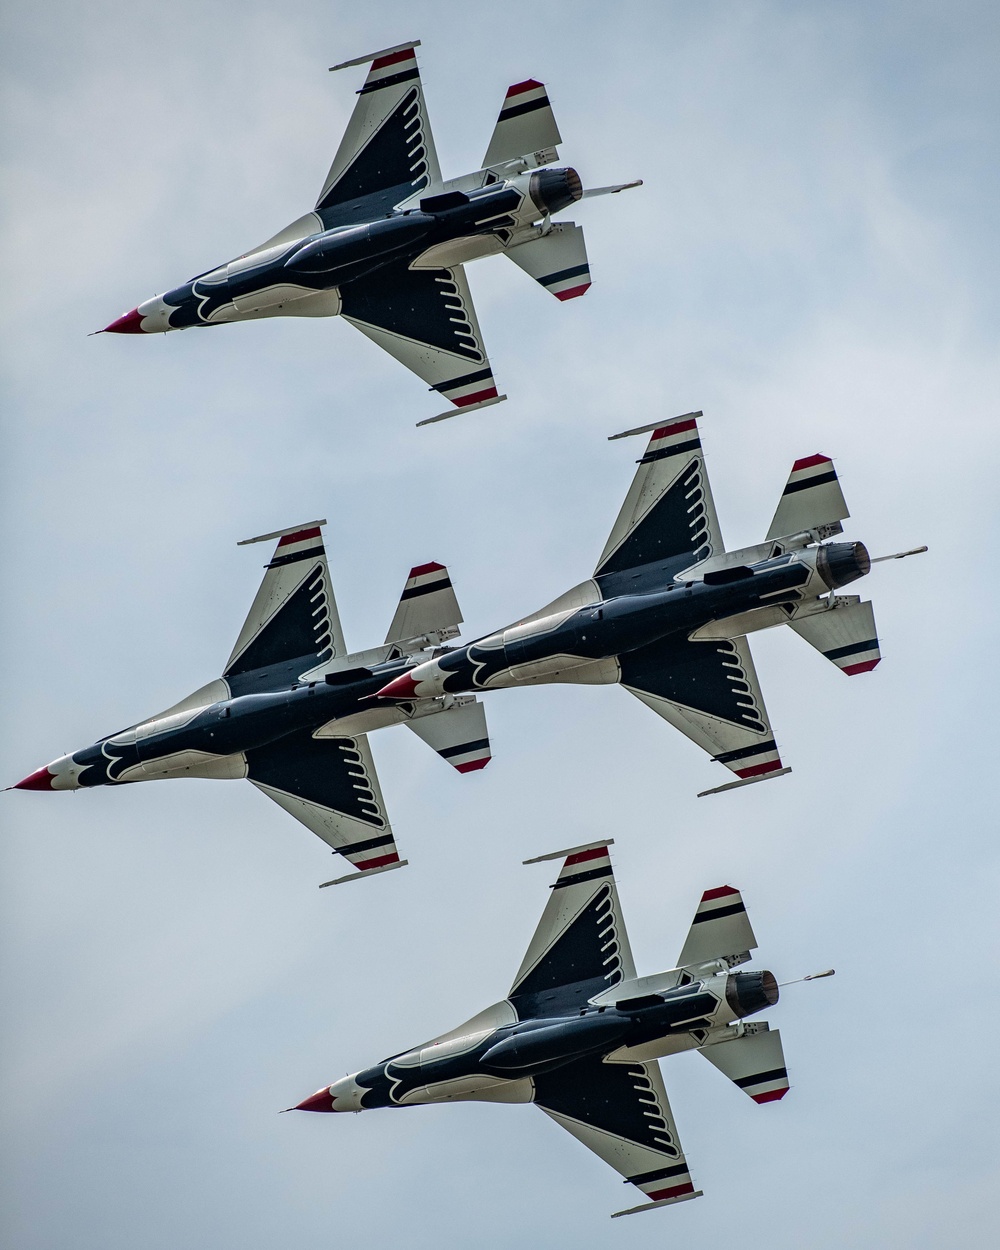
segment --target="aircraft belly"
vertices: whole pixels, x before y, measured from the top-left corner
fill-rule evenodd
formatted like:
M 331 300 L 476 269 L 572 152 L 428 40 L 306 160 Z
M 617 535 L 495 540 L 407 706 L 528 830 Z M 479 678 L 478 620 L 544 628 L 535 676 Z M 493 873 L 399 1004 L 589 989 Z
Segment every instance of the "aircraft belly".
M 418 1087 L 409 1091 L 399 1099 L 399 1105 L 410 1105 L 434 1103 L 457 1100 L 510 1101 L 528 1101 L 531 1099 L 518 1097 L 509 1099 L 499 1099 L 493 1096 L 498 1086 L 529 1083 L 523 1081 L 513 1082 L 480 1074 L 454 1078 Z
M 448 268 L 487 256 L 497 254 L 504 249 L 501 240 L 493 234 L 466 236 L 433 245 L 414 259 L 409 266 L 415 270 Z
M 749 633 L 787 623 L 790 615 L 779 605 L 770 605 L 709 622 L 699 627 L 688 635 L 690 641 L 713 641 L 734 639 Z
M 489 689 L 535 684 L 553 683 L 592 684 L 615 684 L 620 678 L 620 665 L 615 657 L 593 660 L 586 657 L 563 654 L 525 663 L 502 670 L 491 677 L 484 683 L 484 688 Z
M 234 296 L 231 303 L 236 316 L 242 317 L 254 313 L 264 313 L 271 316 L 281 314 L 285 306 L 290 305 L 304 299 L 315 299 L 318 294 L 321 298 L 326 297 L 326 304 L 330 306 L 329 311 L 305 315 L 335 315 L 339 313 L 341 301 L 338 291 L 334 288 L 328 291 L 317 292 L 313 289 L 289 282 L 281 282 L 247 294 Z M 218 320 L 220 316 L 216 315 L 211 319 Z
M 238 779 L 246 777 L 246 761 L 243 753 L 220 756 L 196 750 L 185 750 L 145 761 L 122 771 L 115 780 L 122 782 L 128 782 L 189 776 L 213 779 Z
M 402 723 L 409 719 L 401 706 L 377 707 L 329 721 L 314 732 L 313 737 L 317 739 L 352 737 L 379 729 Z
M 605 1058 L 605 1062 L 624 1064 L 646 1062 L 699 1047 L 702 1043 L 690 1033 L 683 1033 L 675 1035 L 663 1037 L 634 1046 L 623 1046 L 609 1053 Z

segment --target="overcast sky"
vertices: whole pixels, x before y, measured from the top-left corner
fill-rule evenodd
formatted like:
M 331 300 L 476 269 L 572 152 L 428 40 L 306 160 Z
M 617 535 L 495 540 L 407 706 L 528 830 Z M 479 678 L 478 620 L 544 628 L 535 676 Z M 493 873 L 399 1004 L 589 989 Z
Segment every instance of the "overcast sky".
M 780 1250 L 986 1245 L 997 1219 L 996 625 L 998 244 L 998 28 L 997 6 L 984 2 L 505 4 L 101 0 L 10 6 L 4 48 L 4 704 L 1 785 L 171 703 L 219 673 L 258 585 L 262 548 L 236 548 L 240 538 L 321 516 L 349 646 L 378 644 L 411 564 L 448 563 L 472 637 L 531 611 L 591 572 L 643 448 L 606 435 L 698 407 L 723 535 L 732 548 L 760 540 L 795 456 L 834 455 L 853 517 L 846 530 L 877 555 L 928 542 L 928 557 L 877 567 L 862 589 L 874 600 L 884 660 L 874 674 L 849 680 L 788 631 L 753 637 L 759 677 L 790 777 L 704 800 L 694 795 L 721 778 L 706 756 L 620 689 L 554 687 L 487 695 L 494 761 L 463 779 L 401 728 L 372 737 L 382 785 L 407 869 L 319 893 L 342 862 L 248 784 L 188 780 L 70 795 L 2 794 L 7 1243 L 22 1250 L 169 1250 L 179 1247 L 715 1246 L 746 1238 Z M 343 321 L 285 319 L 151 338 L 87 335 L 142 300 L 252 247 L 313 205 L 365 71 L 327 75 L 328 65 L 414 37 L 444 175 L 477 168 L 506 87 L 531 75 L 547 83 L 570 162 L 590 185 L 643 177 L 644 188 L 564 213 L 585 225 L 595 285 L 564 308 L 502 258 L 470 266 L 470 283 L 505 405 L 417 431 L 441 401 Z M 609 1225 L 628 1198 L 616 1175 L 533 1108 L 471 1104 L 337 1117 L 276 1114 L 327 1082 L 449 1028 L 506 992 L 546 899 L 554 866 L 521 867 L 524 857 L 609 835 L 639 973 L 672 966 L 701 890 L 727 881 L 742 888 L 761 945 L 757 962 L 783 979 L 835 965 L 836 979 L 790 988 L 767 1019 L 781 1028 L 793 1089 L 781 1103 L 758 1108 L 693 1053 L 662 1065 L 700 1200 Z

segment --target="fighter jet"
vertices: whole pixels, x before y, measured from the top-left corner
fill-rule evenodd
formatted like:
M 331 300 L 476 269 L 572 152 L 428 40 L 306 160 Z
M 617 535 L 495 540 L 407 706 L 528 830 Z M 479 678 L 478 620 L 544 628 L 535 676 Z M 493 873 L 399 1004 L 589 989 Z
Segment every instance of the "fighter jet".
M 585 190 L 573 168 L 546 168 L 558 159 L 559 131 L 543 84 L 531 78 L 509 88 L 479 170 L 445 182 L 440 173 L 412 41 L 333 66 L 332 71 L 369 63 L 367 79 L 314 208 L 256 248 L 139 305 L 104 328 L 111 333 L 152 333 L 276 316 L 342 316 L 457 407 L 419 424 L 500 402 L 464 271 L 464 263 L 487 255 L 504 254 L 562 302 L 585 294 L 591 282 L 582 228 L 570 222 L 554 223 L 552 216 L 585 196 L 619 192 L 640 182 Z
M 734 773 L 738 779 L 702 792 L 715 793 L 786 774 L 762 698 L 746 634 L 784 623 L 849 676 L 870 671 L 880 662 L 880 652 L 871 603 L 835 591 L 867 574 L 873 562 L 862 542 L 826 542 L 843 531 L 841 521 L 849 515 L 832 461 L 819 453 L 795 461 L 763 543 L 727 552 L 722 540 L 701 447 L 696 412 L 612 437 L 653 431 L 630 490 L 592 577 L 513 625 L 423 661 L 378 690 L 378 698 L 413 703 L 450 694 L 553 682 L 621 685 Z M 902 558 L 914 550 L 879 559 Z
M 620 1216 L 697 1198 L 656 1059 L 695 1049 L 759 1105 L 783 1098 L 789 1087 L 779 1032 L 745 1018 L 778 1003 L 779 987 L 770 971 L 732 972 L 751 958 L 756 942 L 740 892 L 727 884 L 704 892 L 674 969 L 638 979 L 629 945 L 608 850 L 614 840 L 602 840 L 524 862 L 533 863 L 565 857 L 548 902 L 507 997 L 447 1033 L 324 1087 L 289 1110 L 344 1112 L 464 1100 L 535 1104 L 650 1199 L 616 1214 Z
M 18 782 L 13 790 L 60 791 L 178 777 L 246 778 L 350 862 L 356 871 L 322 884 L 331 885 L 403 866 L 386 813 L 367 737 L 370 730 L 403 722 L 461 774 L 485 768 L 491 756 L 483 706 L 474 697 L 447 695 L 409 707 L 380 704 L 368 697 L 421 655 L 458 634 L 462 617 L 446 567 L 434 562 L 411 569 L 383 646 L 348 654 L 332 588 L 320 520 L 250 539 L 245 544 L 278 539 L 261 585 L 222 675 L 165 711 L 55 761 Z

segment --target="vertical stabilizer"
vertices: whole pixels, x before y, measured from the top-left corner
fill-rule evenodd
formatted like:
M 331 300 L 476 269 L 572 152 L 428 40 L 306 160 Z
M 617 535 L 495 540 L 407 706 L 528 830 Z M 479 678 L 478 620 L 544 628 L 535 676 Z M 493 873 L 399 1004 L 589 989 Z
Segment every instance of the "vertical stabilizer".
M 818 536 L 824 538 L 843 532 L 841 522 L 850 515 L 831 459 L 826 455 L 815 454 L 795 461 L 765 539 L 768 540 L 793 535 L 806 531 L 822 531 Z
M 521 157 L 530 157 L 529 164 L 537 166 L 547 164 L 557 159 L 556 147 L 562 141 L 544 85 L 532 78 L 511 86 L 508 90 L 482 163 L 484 168 L 503 164 Z

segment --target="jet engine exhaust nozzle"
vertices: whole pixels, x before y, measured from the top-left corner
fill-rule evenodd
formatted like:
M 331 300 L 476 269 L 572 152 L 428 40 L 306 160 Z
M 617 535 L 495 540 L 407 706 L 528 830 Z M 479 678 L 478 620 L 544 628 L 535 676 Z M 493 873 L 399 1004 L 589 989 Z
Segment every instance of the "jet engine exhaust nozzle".
M 871 559 L 865 545 L 859 541 L 849 543 L 829 543 L 818 548 L 816 566 L 818 572 L 830 589 L 836 589 L 852 582 L 868 574 L 871 568 Z
M 757 972 L 742 972 L 731 974 L 727 981 L 725 993 L 728 1005 L 740 1019 L 777 1004 L 779 996 L 779 988 L 775 978 L 771 972 L 766 970 Z
M 549 213 L 557 212 L 582 198 L 583 194 L 582 182 L 577 172 L 571 167 L 557 169 L 545 169 L 534 172 L 531 176 L 529 184 L 529 195 L 539 209 Z

